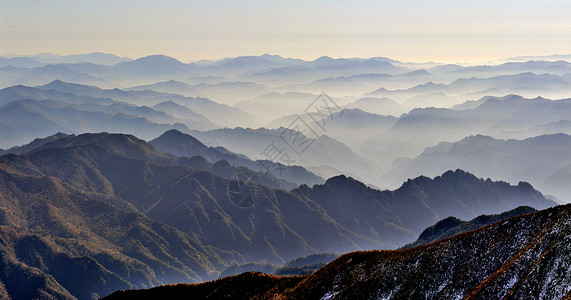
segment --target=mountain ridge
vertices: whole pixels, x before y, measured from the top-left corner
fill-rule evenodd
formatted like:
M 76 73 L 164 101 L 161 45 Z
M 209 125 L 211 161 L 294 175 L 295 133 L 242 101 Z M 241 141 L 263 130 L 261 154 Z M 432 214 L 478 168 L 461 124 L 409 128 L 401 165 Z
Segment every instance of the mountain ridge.
M 498 298 L 519 299 L 529 296 L 540 299 L 567 299 L 571 294 L 570 284 L 571 280 L 562 256 L 571 252 L 571 247 L 567 241 L 571 233 L 571 204 L 552 208 L 535 213 L 511 218 L 488 226 L 427 245 L 405 250 L 355 252 L 343 255 L 311 275 L 292 277 L 278 277 L 257 273 L 246 273 L 201 284 L 188 285 L 182 284 L 145 290 L 118 291 L 104 299 L 130 299 L 144 296 L 169 297 L 195 294 L 207 299 L 224 297 L 238 286 L 243 287 L 239 297 L 263 299 L 371 299 L 382 297 L 388 299 L 415 298 L 450 298 L 465 297 L 471 299 L 482 299 Z M 558 285 L 549 284 L 557 279 Z

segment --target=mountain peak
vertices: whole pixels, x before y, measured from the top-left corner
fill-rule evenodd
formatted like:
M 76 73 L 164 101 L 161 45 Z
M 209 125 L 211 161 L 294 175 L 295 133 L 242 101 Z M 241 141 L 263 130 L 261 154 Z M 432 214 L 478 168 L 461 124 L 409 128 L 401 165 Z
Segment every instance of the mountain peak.
M 172 57 L 164 55 L 151 55 L 139 58 L 132 62 L 166 62 L 178 64 L 183 64 L 183 63 L 176 59 Z
M 178 140 L 183 139 L 187 142 L 191 142 L 201 147 L 206 147 L 204 144 L 197 139 L 190 135 L 175 129 L 170 129 L 157 138 L 158 139 L 153 140 L 153 142 L 165 142 L 168 140 L 173 142 Z
M 47 143 L 33 150 L 34 153 L 48 149 L 75 147 L 89 147 L 117 155 L 138 159 L 143 159 L 152 161 L 161 164 L 171 159 L 169 155 L 157 151 L 151 144 L 132 135 L 127 134 L 111 133 L 104 132 L 100 133 L 86 133 L 78 135 L 68 135 Z
M 339 183 L 344 183 L 348 182 L 348 177 L 347 177 L 344 175 L 339 175 L 332 177 L 328 179 L 327 179 L 325 184 L 333 185 Z
M 357 180 L 352 177 L 348 177 L 344 175 L 337 175 L 326 180 L 324 186 L 330 186 L 336 188 L 368 188 L 365 184 Z

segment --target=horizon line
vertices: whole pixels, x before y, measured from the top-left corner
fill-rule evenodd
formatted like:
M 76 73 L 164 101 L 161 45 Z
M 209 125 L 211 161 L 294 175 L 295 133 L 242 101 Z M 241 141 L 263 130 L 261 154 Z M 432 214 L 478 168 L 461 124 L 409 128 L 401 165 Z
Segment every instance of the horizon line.
M 535 60 L 532 58 L 540 58 L 540 60 L 545 60 L 550 57 L 568 56 L 571 61 L 571 54 L 557 53 L 533 55 L 517 55 L 506 57 L 497 57 L 493 59 L 485 59 L 478 61 L 465 62 L 459 61 L 442 61 L 430 59 L 426 60 L 414 59 L 398 59 L 387 56 L 378 55 L 365 57 L 355 56 L 344 56 L 322 55 L 311 59 L 270 53 L 266 52 L 262 54 L 252 54 L 229 56 L 214 58 L 181 59 L 175 55 L 169 55 L 161 53 L 152 53 L 134 58 L 131 56 L 120 55 L 112 52 L 98 51 L 92 52 L 62 54 L 51 52 L 41 52 L 33 54 L 26 54 L 14 53 L 0 54 L 1 58 L 13 58 L 24 57 L 28 58 L 41 55 L 51 55 L 63 57 L 97 54 L 112 55 L 119 58 L 135 60 L 151 56 L 164 56 L 172 58 L 182 63 L 187 64 L 195 63 L 203 61 L 209 61 L 214 62 L 226 59 L 232 59 L 245 57 L 277 56 L 286 59 L 291 59 L 302 60 L 306 62 L 316 61 L 321 58 L 342 59 L 369 59 L 382 58 L 392 60 L 401 63 L 413 63 L 424 64 L 428 63 L 441 64 L 463 64 L 470 65 L 491 63 L 489 64 L 505 62 L 512 60 Z M 556 59 L 559 60 L 567 60 L 565 59 Z

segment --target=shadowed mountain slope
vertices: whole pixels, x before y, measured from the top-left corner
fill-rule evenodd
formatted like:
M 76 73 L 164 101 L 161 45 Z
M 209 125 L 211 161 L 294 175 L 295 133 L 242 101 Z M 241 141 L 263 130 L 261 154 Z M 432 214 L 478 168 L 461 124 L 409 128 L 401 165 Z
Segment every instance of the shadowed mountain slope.
M 444 299 L 521 299 L 525 298 L 542 299 L 569 299 L 571 295 L 571 276 L 568 270 L 571 254 L 571 205 L 556 207 L 528 215 L 516 217 L 434 243 L 406 250 L 357 252 L 346 254 L 309 276 L 287 277 L 277 277 L 260 273 L 247 273 L 197 285 L 177 285 L 146 290 L 116 292 L 104 299 L 139 299 L 143 297 L 166 297 L 173 298 L 191 295 L 207 299 L 218 299 L 231 295 L 236 299 L 392 299 L 415 298 Z
M 481 215 L 469 221 L 464 221 L 452 216 L 444 219 L 427 228 L 422 232 L 417 240 L 413 243 L 405 245 L 403 248 L 410 248 L 436 241 L 461 233 L 477 229 L 508 218 L 525 214 L 537 212 L 536 209 L 526 206 L 521 206 L 517 208 L 500 214 L 492 215 Z
M 223 251 L 203 244 L 196 238 L 163 223 L 150 219 L 134 209 L 129 203 L 115 197 L 83 192 L 66 183 L 42 173 L 23 157 L 8 155 L 0 157 L 0 191 L 2 195 L 0 202 L 2 208 L 0 214 L 0 253 L 4 267 L 0 279 L 6 291 L 2 296 L 18 299 L 55 297 L 87 299 L 107 294 L 120 287 L 148 287 L 158 284 L 185 281 L 199 281 L 216 276 L 218 269 L 226 265 L 228 261 L 241 258 L 237 253 Z

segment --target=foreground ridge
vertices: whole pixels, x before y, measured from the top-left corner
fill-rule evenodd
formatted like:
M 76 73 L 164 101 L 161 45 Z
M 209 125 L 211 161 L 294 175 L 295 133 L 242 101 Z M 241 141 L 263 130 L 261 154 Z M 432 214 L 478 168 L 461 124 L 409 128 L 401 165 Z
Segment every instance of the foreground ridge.
M 281 277 L 251 272 L 201 284 L 184 284 L 159 287 L 148 290 L 118 291 L 103 299 L 137 299 L 160 296 L 171 299 L 190 295 L 207 299 L 220 299 L 230 296 L 234 299 L 455 299 L 571 299 L 571 275 L 569 271 L 571 264 L 571 204 L 543 210 L 539 212 L 510 218 L 480 229 L 461 234 L 436 242 L 406 250 L 363 251 L 346 254 L 309 276 Z

